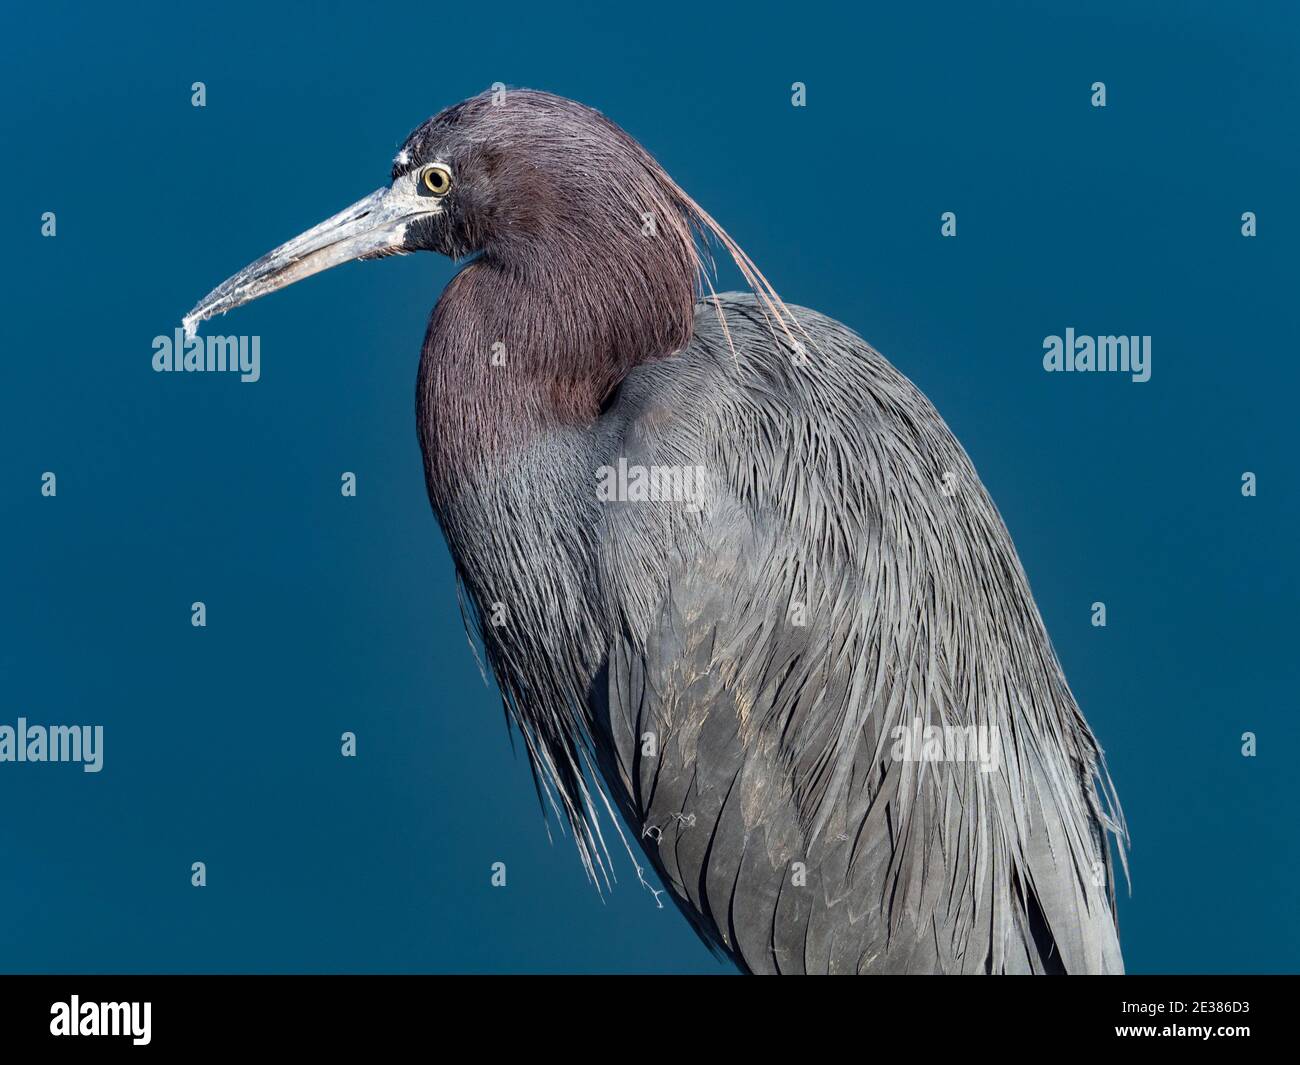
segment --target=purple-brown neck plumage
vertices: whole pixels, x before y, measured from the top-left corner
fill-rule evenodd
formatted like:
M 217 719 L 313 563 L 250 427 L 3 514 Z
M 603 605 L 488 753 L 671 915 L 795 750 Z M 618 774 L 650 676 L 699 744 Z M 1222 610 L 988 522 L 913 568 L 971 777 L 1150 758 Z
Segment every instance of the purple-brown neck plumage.
M 637 204 L 629 203 L 624 214 L 584 218 L 581 231 L 553 234 L 553 244 L 520 239 L 469 264 L 451 281 L 433 312 L 424 345 L 420 370 L 418 416 L 430 491 L 437 493 L 487 463 L 504 459 L 550 427 L 589 424 L 597 418 L 604 400 L 634 366 L 678 351 L 691 339 L 698 266 L 688 221 L 680 214 L 646 227 Z
M 713 238 L 731 256 L 775 323 L 793 340 L 790 318 L 764 277 L 733 240 L 682 190 L 632 137 L 597 112 L 562 98 L 521 90 L 479 96 L 437 115 L 409 137 L 393 176 L 422 161 L 445 161 L 456 177 L 442 213 L 414 229 L 417 244 L 456 258 L 478 255 L 450 284 L 434 310 L 421 357 L 418 413 L 430 493 L 445 498 L 458 482 L 523 449 L 549 428 L 591 424 L 605 400 L 634 366 L 678 351 L 691 340 L 701 263 L 696 237 Z

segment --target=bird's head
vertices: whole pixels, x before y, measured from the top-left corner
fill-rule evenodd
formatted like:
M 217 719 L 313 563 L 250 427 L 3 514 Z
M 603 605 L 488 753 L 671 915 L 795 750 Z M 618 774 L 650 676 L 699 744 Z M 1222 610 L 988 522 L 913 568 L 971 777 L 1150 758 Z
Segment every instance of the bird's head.
M 597 111 L 563 98 L 526 89 L 484 93 L 440 112 L 410 134 L 393 162 L 390 183 L 257 260 L 219 285 L 185 317 L 185 328 L 346 261 L 431 250 L 455 258 L 476 254 L 521 275 L 563 277 L 571 289 L 616 284 L 625 292 L 670 296 L 675 318 L 690 317 L 701 266 L 695 236 L 709 233 L 722 241 L 748 275 L 751 264 L 636 141 Z

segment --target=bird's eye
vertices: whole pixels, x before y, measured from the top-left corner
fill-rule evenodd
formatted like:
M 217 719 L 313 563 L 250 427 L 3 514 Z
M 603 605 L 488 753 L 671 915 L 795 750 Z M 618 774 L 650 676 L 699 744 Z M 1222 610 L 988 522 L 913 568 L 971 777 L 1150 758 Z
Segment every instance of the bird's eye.
M 440 165 L 434 164 L 424 168 L 421 175 L 422 184 L 433 194 L 437 196 L 445 195 L 450 189 L 452 181 L 450 170 Z

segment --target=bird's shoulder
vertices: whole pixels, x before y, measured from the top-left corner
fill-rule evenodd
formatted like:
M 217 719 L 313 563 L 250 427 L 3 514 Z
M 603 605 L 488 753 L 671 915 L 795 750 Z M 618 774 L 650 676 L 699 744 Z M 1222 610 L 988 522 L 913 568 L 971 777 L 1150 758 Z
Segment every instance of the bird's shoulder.
M 848 423 L 869 410 L 871 396 L 901 389 L 920 395 L 880 354 L 848 326 L 811 309 L 788 305 L 778 320 L 759 298 L 749 293 L 725 293 L 703 299 L 697 304 L 692 339 L 681 351 L 634 368 L 620 387 L 618 402 L 626 419 L 646 415 L 662 423 L 670 413 L 698 424 L 702 413 L 710 424 L 719 421 L 708 414 L 724 416 L 722 426 L 734 428 L 737 416 L 749 408 L 775 421 L 818 413 L 816 403 L 839 399 L 839 422 Z
M 708 497 L 701 513 L 679 514 L 677 547 L 690 543 L 694 529 L 711 551 L 742 548 L 756 536 L 850 571 L 861 570 L 864 537 L 888 549 L 913 550 L 911 545 L 896 543 L 880 523 L 885 512 L 924 528 L 936 517 L 956 519 L 992 507 L 967 456 L 932 404 L 913 383 L 849 327 L 815 311 L 788 305 L 779 321 L 761 300 L 749 294 L 727 293 L 699 301 L 691 343 L 671 357 L 638 366 L 623 381 L 605 419 L 598 449 L 604 463 L 623 463 L 633 471 L 695 472 Z M 663 526 L 672 507 L 653 506 L 633 512 L 616 507 L 602 524 L 603 541 L 619 550 L 620 540 L 639 541 L 647 522 Z M 961 494 L 945 490 L 953 482 L 965 489 Z

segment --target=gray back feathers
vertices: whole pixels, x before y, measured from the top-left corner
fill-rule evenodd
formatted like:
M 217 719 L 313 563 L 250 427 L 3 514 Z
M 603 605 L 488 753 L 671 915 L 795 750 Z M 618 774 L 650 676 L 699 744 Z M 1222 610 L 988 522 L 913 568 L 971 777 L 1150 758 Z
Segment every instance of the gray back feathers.
M 528 459 L 535 467 L 493 479 L 488 497 L 443 517 L 465 581 L 481 612 L 502 599 L 527 611 L 507 627 L 485 627 L 486 647 L 544 786 L 569 821 L 592 871 L 605 869 L 609 851 L 599 828 L 605 800 L 584 785 L 584 752 L 602 768 L 613 796 L 680 904 L 704 938 L 753 971 L 1101 972 L 1122 969 L 1114 925 L 1112 864 L 1106 833 L 1124 834 L 1106 787 L 1100 752 L 1067 687 L 1007 532 L 966 456 L 927 400 L 850 330 L 811 311 L 792 309 L 810 344 L 806 360 L 774 331 L 753 297 L 726 295 L 719 307 L 701 302 L 692 343 L 680 355 L 634 369 L 594 430 L 559 431 Z M 594 471 L 621 458 L 638 467 L 704 467 L 709 488 L 700 511 L 674 500 L 597 502 Z M 898 759 L 897 738 L 926 726 L 979 727 L 997 746 L 994 772 L 969 759 Z M 493 515 L 494 535 L 477 526 L 464 541 L 454 531 L 465 513 Z

